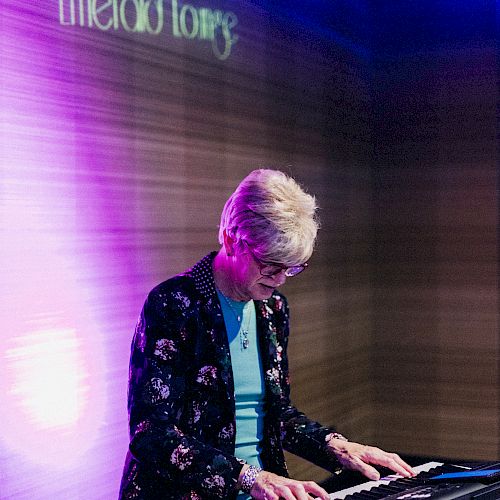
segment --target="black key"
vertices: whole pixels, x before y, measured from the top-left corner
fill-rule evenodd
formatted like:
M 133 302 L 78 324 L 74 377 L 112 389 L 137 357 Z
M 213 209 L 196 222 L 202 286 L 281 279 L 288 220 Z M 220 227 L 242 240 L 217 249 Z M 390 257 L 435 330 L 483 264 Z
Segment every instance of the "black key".
M 398 488 L 390 487 L 387 485 L 381 485 L 375 489 L 378 494 L 390 495 L 398 492 L 402 491 L 402 490 Z
M 361 492 L 354 495 L 353 498 L 357 500 L 370 500 L 374 499 L 381 498 L 381 497 L 369 491 L 363 491 L 365 492 Z

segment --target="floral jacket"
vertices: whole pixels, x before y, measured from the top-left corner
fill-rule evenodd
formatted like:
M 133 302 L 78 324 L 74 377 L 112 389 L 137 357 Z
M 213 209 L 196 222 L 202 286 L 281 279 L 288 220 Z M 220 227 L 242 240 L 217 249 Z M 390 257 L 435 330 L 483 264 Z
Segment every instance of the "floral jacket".
M 128 403 L 131 440 L 124 469 L 120 491 L 120 499 L 235 499 L 238 492 L 236 485 L 243 463 L 235 457 L 235 409 L 234 386 L 229 347 L 221 308 L 215 289 L 211 267 L 215 252 L 208 255 L 189 270 L 160 284 L 150 292 L 137 324 L 132 344 L 129 379 Z M 265 379 L 265 416 L 261 458 L 265 469 L 284 476 L 288 475 L 283 453 L 283 448 L 328 469 L 334 470 L 339 464 L 325 451 L 325 436 L 334 431 L 308 419 L 290 404 L 287 350 L 289 329 L 287 301 L 276 291 L 269 300 L 255 301 L 260 348 Z

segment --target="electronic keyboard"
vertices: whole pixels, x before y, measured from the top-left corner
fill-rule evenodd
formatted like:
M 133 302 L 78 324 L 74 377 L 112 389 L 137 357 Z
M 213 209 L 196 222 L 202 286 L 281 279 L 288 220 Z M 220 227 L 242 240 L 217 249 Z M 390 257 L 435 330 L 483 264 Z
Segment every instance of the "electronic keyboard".
M 431 477 L 440 474 L 468 470 L 472 468 L 458 465 L 446 464 L 439 462 L 429 462 L 413 468 L 418 475 L 412 478 L 405 478 L 396 474 L 384 477 L 377 481 L 371 481 L 330 494 L 330 500 L 363 500 L 373 499 L 396 500 L 431 499 L 448 500 L 467 500 L 471 499 L 484 500 L 500 500 L 500 481 L 492 484 L 486 484 L 479 482 L 438 482 L 430 480 Z M 491 465 L 478 464 L 477 469 L 490 468 Z

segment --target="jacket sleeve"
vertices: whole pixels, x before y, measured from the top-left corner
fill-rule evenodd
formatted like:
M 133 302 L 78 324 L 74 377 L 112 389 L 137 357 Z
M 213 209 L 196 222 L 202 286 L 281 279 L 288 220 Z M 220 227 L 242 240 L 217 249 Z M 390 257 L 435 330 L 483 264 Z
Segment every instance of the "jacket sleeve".
M 284 449 L 319 466 L 331 471 L 338 471 L 341 467 L 336 458 L 328 452 L 325 438 L 329 434 L 337 431 L 332 427 L 326 427 L 311 419 L 291 404 L 290 395 L 290 382 L 287 351 L 289 334 L 289 310 L 286 301 L 284 303 L 283 334 L 281 341 L 283 345 L 281 364 L 282 375 L 281 380 L 281 406 L 282 440 Z
M 189 309 L 189 298 L 179 292 L 166 294 L 153 291 L 149 295 L 137 324 L 133 340 L 130 364 L 128 398 L 130 430 L 130 450 L 135 459 L 153 473 L 157 473 L 174 484 L 195 490 L 205 498 L 228 498 L 235 494 L 237 481 L 242 465 L 236 458 L 210 446 L 189 435 L 189 431 L 180 423 L 186 421 L 187 395 L 186 373 L 189 373 L 190 340 L 189 329 L 190 321 L 195 321 L 195 315 Z

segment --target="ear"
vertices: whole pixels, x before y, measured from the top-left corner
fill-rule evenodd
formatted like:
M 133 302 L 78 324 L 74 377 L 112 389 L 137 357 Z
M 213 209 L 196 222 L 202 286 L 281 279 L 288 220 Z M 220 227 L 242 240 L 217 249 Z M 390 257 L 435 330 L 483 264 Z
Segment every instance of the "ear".
M 234 247 L 236 243 L 235 239 L 229 235 L 225 229 L 224 228 L 223 235 L 223 239 L 224 237 L 223 244 L 226 253 L 226 255 L 230 256 L 234 254 Z

